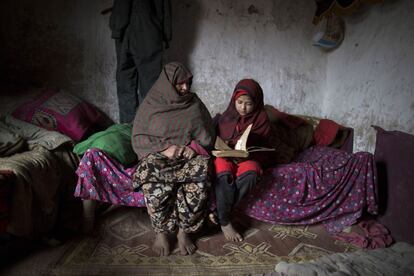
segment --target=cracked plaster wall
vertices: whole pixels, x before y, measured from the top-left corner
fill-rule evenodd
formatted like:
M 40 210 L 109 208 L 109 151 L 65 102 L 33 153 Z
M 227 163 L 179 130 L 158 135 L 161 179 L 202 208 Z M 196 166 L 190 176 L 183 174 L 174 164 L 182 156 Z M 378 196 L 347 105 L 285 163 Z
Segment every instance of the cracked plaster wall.
M 351 18 L 346 18 L 347 29 L 345 39 L 340 47 L 328 55 L 327 74 L 327 85 L 323 110 L 325 116 L 355 128 L 354 151 L 367 151 L 374 152 L 375 146 L 375 132 L 371 125 L 377 125 L 387 130 L 397 130 L 414 134 L 414 5 L 414 1 L 406 0 L 390 1 L 382 5 L 375 5 L 362 14 Z
M 174 11 L 174 36 L 171 49 L 168 54 L 170 59 L 184 60 L 193 70 L 195 76 L 194 89 L 206 103 L 212 113 L 223 111 L 226 107 L 233 89 L 239 80 L 247 77 L 257 79 L 263 88 L 266 103 L 274 105 L 284 111 L 301 114 L 320 115 L 322 110 L 321 100 L 326 78 L 326 55 L 310 45 L 310 41 L 314 27 L 311 23 L 314 5 L 305 0 L 297 1 L 275 1 L 261 0 L 257 1 L 239 0 L 233 0 L 194 1 L 175 1 L 176 5 Z M 185 34 L 180 38 L 180 31 Z M 188 28 L 189 22 L 194 23 Z

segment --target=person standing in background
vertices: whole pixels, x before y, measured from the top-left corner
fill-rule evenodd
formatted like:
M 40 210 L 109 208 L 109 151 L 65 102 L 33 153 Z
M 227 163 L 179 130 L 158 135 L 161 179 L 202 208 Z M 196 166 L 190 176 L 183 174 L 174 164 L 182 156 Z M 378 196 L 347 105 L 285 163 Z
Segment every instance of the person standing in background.
M 163 45 L 167 49 L 172 36 L 171 11 L 171 7 L 170 0 L 114 0 L 110 22 L 111 36 L 115 41 L 117 60 L 116 80 L 117 84 L 117 94 L 119 105 L 119 117 L 120 123 L 131 123 L 135 116 L 137 108 L 144 98 L 160 74 L 162 67 Z

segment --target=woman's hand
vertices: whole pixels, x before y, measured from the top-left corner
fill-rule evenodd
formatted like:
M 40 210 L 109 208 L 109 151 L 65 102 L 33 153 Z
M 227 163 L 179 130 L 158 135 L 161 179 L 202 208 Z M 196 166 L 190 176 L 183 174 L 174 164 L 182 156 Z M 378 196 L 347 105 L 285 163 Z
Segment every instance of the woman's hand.
M 196 154 L 196 153 L 191 147 L 185 146 L 183 151 L 182 156 L 187 159 L 192 159 Z
M 183 157 L 187 159 L 191 159 L 192 158 L 196 155 L 195 151 L 191 148 L 187 146 L 182 146 L 172 145 L 165 150 L 160 153 L 170 159 L 175 159 Z
M 179 146 L 175 145 L 173 145 L 169 146 L 167 149 L 163 150 L 165 151 L 159 152 L 168 158 L 170 159 L 177 158 L 176 156 L 178 152 Z

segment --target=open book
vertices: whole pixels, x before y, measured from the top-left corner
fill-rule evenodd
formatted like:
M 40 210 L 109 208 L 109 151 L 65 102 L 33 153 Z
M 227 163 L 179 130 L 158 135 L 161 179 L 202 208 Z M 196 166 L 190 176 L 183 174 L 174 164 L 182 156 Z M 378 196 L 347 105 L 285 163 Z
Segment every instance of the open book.
M 250 152 L 265 151 L 275 151 L 275 149 L 255 146 L 247 147 L 247 141 L 253 124 L 250 124 L 243 133 L 237 142 L 234 149 L 228 146 L 221 138 L 217 136 L 215 144 L 215 150 L 212 151 L 212 154 L 217 157 L 232 157 L 247 158 Z

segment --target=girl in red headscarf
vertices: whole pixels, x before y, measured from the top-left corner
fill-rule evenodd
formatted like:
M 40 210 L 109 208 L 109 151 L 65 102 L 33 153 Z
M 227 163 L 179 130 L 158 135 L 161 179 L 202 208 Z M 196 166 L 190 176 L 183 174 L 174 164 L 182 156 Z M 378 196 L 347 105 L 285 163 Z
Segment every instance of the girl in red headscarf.
M 215 188 L 217 207 L 218 219 L 226 239 L 233 241 L 243 241 L 242 237 L 233 227 L 231 223 L 231 211 L 240 201 L 247 192 L 252 189 L 256 183 L 258 178 L 262 175 L 262 166 L 266 166 L 270 160 L 269 152 L 257 152 L 250 153 L 248 158 L 244 159 L 226 158 L 215 158 L 216 182 Z M 246 146 L 259 146 L 268 147 L 267 143 L 270 133 L 270 123 L 264 108 L 262 87 L 255 80 L 249 79 L 243 79 L 235 87 L 229 106 L 219 119 L 217 130 L 218 134 L 227 144 L 233 148 L 238 140 L 249 125 L 253 124 Z

